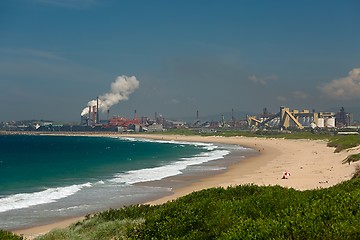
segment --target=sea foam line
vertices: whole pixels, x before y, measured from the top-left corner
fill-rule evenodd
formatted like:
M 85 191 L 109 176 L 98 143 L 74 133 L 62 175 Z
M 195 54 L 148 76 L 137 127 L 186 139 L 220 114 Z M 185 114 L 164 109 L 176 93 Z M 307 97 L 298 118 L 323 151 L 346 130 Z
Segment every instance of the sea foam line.
M 137 170 L 133 170 L 123 173 L 116 174 L 113 179 L 110 180 L 110 182 L 132 184 L 142 182 L 146 182 L 151 181 L 160 180 L 167 177 L 178 175 L 182 173 L 181 171 L 185 169 L 189 166 L 203 163 L 214 160 L 221 159 L 231 152 L 227 150 L 215 150 L 208 152 L 204 152 L 189 158 L 183 158 L 178 161 L 172 163 L 167 165 L 157 167 L 141 169 Z
M 185 145 L 189 145 L 200 146 L 208 150 L 213 150 L 219 147 L 217 146 L 212 143 L 195 142 L 191 142 L 174 140 L 165 140 L 153 139 L 141 138 L 123 137 L 113 137 L 115 138 L 128 141 L 137 142 L 146 142 L 159 143 L 168 144 Z
M 124 137 L 119 137 L 115 136 L 117 137 L 112 137 L 117 139 L 135 142 L 149 142 L 160 143 L 169 144 L 186 145 L 190 145 L 199 146 L 207 150 L 211 151 L 218 148 L 220 146 L 218 146 L 213 143 L 195 142 L 189 141 L 169 140 L 150 139 L 146 138 Z M 226 145 L 226 149 L 237 150 L 251 150 L 251 148 L 247 148 L 239 145 L 235 145 L 231 144 L 230 145 Z
M 70 196 L 81 190 L 82 188 L 87 187 L 92 187 L 91 183 L 84 183 L 86 184 L 73 185 L 65 187 L 50 188 L 43 191 L 31 193 L 24 193 L 12 195 L 4 198 L 0 198 L 0 212 L 4 212 L 12 210 L 26 208 L 32 206 L 49 203 L 54 202 L 57 200 Z

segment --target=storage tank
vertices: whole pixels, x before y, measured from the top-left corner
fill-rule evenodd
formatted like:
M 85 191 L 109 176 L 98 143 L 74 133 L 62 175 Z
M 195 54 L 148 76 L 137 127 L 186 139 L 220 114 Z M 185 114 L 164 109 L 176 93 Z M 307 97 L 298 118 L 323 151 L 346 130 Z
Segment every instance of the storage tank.
M 324 128 L 324 118 L 318 118 L 317 125 L 319 128 Z
M 329 128 L 335 128 L 335 118 L 328 118 L 326 122 L 326 126 Z

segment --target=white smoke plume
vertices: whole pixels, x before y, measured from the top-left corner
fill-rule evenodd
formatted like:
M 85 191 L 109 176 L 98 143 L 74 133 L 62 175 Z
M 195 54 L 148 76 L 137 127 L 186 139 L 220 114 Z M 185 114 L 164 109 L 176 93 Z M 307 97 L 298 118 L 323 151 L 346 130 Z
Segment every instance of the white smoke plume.
M 135 78 L 137 77 L 133 76 L 129 77 L 124 75 L 122 76 L 118 76 L 115 81 L 111 84 L 111 91 L 100 96 L 99 97 L 99 110 L 103 111 L 103 112 L 107 111 L 110 107 L 118 103 L 123 100 L 128 100 L 130 94 L 134 92 L 139 86 L 139 81 Z M 84 108 L 81 113 L 81 117 L 89 113 L 89 106 L 96 106 L 97 104 L 97 100 L 95 99 L 88 102 L 87 107 Z

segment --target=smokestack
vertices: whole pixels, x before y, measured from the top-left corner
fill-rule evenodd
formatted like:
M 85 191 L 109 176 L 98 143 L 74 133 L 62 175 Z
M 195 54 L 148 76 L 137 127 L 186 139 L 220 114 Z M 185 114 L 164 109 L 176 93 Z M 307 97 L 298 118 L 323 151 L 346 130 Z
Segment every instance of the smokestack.
M 107 109 L 107 122 L 109 119 L 110 110 L 108 109 Z
M 196 118 L 198 121 L 199 119 L 199 111 L 197 109 Z
M 97 113 L 96 118 L 96 122 L 99 123 L 99 97 L 97 97 L 96 112 Z
M 134 119 L 137 119 L 137 112 L 135 108 L 134 113 Z
M 97 122 L 96 118 L 97 114 L 96 110 L 96 106 L 93 106 L 92 112 L 93 110 L 92 119 L 93 124 L 96 124 L 96 120 Z
M 88 109 L 89 115 L 88 113 L 88 118 L 87 125 L 89 126 L 90 125 L 91 117 L 91 106 L 89 106 Z

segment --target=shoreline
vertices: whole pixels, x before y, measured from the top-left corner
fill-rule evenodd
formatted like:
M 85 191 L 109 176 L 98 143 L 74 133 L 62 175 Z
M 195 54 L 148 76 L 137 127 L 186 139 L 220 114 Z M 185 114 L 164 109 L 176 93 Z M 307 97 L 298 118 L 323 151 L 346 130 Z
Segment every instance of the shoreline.
M 334 153 L 334 149 L 326 146 L 326 141 L 277 139 L 265 138 L 233 137 L 219 137 L 213 136 L 209 137 L 195 136 L 139 134 L 116 134 L 112 135 L 104 134 L 98 134 L 98 136 L 113 136 L 142 138 L 158 140 L 200 142 L 241 145 L 241 146 L 254 149 L 261 154 L 247 157 L 236 163 L 231 165 L 223 172 L 205 177 L 180 187 L 173 189 L 173 194 L 151 201 L 143 203 L 152 205 L 160 204 L 173 200 L 196 191 L 212 187 L 225 187 L 243 184 L 253 184 L 266 186 L 273 185 L 278 185 L 299 190 L 305 190 L 329 187 L 351 178 L 354 169 L 354 165 L 342 164 L 342 160 L 346 158 L 349 154 L 355 153 L 360 151 L 360 147 L 339 153 Z M 64 228 L 78 221 L 84 219 L 84 217 L 75 217 L 56 222 L 46 225 L 14 230 L 14 233 L 23 235 L 29 239 L 36 237 L 56 228 Z M 282 175 L 284 171 L 289 171 L 292 175 L 287 179 L 281 179 Z M 93 136 L 97 134 L 90 134 Z

